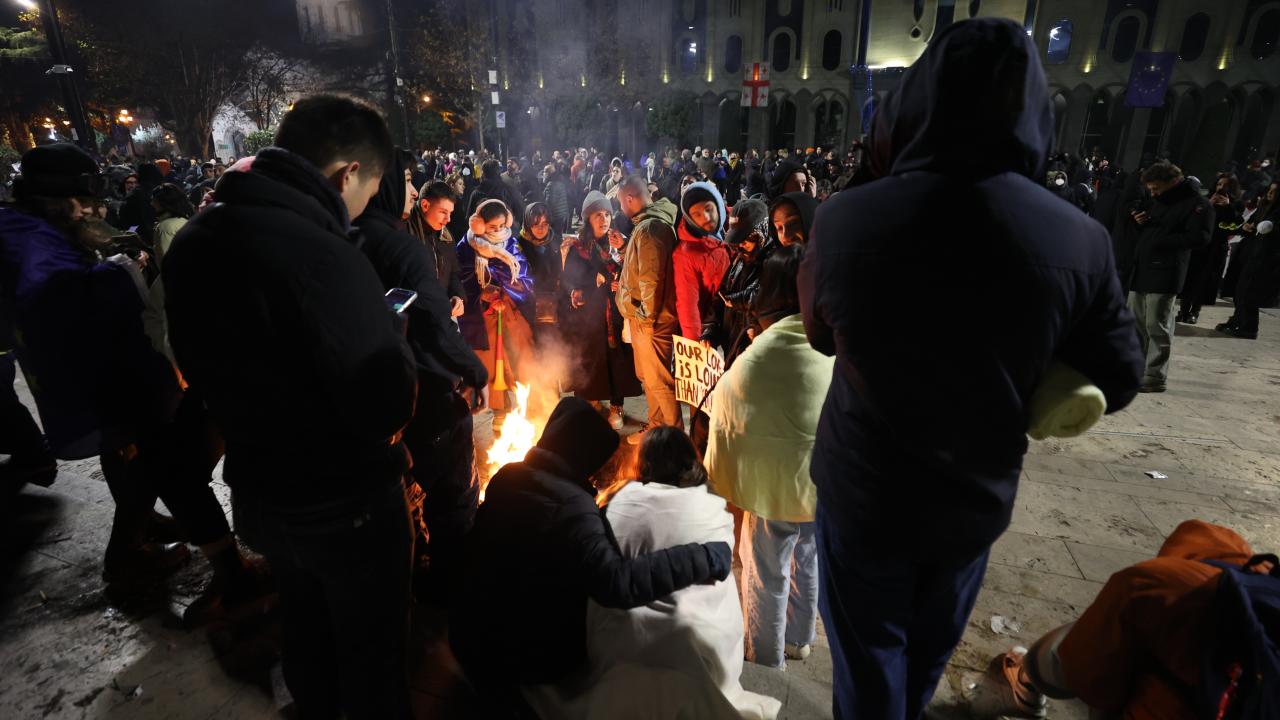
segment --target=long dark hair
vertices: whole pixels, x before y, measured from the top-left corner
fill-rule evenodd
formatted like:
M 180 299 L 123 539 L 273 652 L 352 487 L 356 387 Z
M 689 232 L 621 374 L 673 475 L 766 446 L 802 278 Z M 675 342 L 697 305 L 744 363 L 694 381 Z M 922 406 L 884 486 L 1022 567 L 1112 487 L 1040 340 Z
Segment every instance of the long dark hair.
M 639 448 L 637 464 L 637 477 L 643 483 L 656 482 L 679 487 L 691 487 L 707 483 L 707 472 L 699 459 L 695 448 L 689 437 L 681 430 L 672 426 L 656 426 L 647 431 Z
M 187 196 L 178 186 L 172 183 L 164 183 L 154 188 L 152 192 L 152 198 L 161 214 L 170 217 L 190 218 L 195 214 L 195 210 Z
M 754 301 L 754 311 L 758 317 L 777 320 L 800 312 L 797 280 L 798 272 L 804 253 L 804 245 L 796 244 L 789 246 L 778 246 L 762 261 L 759 290 Z

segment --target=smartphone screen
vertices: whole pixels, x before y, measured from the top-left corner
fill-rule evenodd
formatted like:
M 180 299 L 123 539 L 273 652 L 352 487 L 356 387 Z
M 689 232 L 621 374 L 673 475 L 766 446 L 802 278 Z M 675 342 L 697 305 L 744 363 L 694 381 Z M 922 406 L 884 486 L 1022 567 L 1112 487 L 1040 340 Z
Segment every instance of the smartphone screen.
M 393 288 L 385 294 L 385 299 L 390 309 L 397 313 L 402 313 L 417 299 L 417 293 L 411 290 L 400 288 Z

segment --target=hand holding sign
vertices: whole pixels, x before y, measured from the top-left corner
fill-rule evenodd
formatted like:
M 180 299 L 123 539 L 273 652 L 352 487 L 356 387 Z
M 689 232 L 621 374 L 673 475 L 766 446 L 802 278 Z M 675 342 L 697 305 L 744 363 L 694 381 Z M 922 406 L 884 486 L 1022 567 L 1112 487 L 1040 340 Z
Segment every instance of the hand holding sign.
M 701 406 L 703 411 L 709 413 L 711 408 L 711 399 L 707 396 L 723 374 L 725 369 L 724 358 L 722 354 L 699 341 L 676 336 L 673 339 L 675 364 L 674 371 L 677 399 L 696 408 Z

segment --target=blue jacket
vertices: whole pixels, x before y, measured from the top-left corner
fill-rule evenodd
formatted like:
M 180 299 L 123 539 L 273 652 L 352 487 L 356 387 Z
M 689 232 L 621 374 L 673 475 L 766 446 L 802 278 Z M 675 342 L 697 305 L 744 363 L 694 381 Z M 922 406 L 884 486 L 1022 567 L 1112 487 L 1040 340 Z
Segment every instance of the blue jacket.
M 481 300 L 482 289 L 476 274 L 476 254 L 465 236 L 456 245 L 460 276 L 465 295 L 465 312 L 459 319 L 459 327 L 463 336 L 473 349 L 489 350 L 489 343 L 484 320 L 484 314 L 489 305 Z M 521 250 L 517 236 L 513 233 L 503 248 L 517 260 L 519 275 L 513 280 L 508 264 L 496 259 L 487 260 L 491 284 L 502 288 L 531 326 L 535 323 L 534 288 L 528 262 Z
M 837 358 L 833 379 L 821 417 L 811 466 L 821 505 L 850 533 L 884 556 L 960 564 L 974 561 L 1008 527 L 1027 441 L 1028 400 L 1055 358 L 1082 372 L 1106 394 L 1109 413 L 1125 407 L 1135 395 L 1143 372 L 1134 323 L 1120 289 L 1108 236 L 1103 226 L 1055 196 L 1039 182 L 1052 142 L 1054 125 L 1044 77 L 1034 46 L 1015 22 L 985 19 L 955 23 L 934 40 L 880 109 L 872 131 L 871 165 L 884 177 L 833 196 L 818 209 L 799 280 L 805 328 L 813 348 Z
M 144 333 L 141 315 L 144 303 L 137 285 L 124 268 L 101 261 L 44 220 L 12 209 L 0 209 L 0 288 L 13 325 L 14 351 L 29 381 L 45 431 L 56 456 L 66 460 L 92 456 L 134 440 L 138 426 L 170 417 L 181 394 L 169 360 L 154 350 Z

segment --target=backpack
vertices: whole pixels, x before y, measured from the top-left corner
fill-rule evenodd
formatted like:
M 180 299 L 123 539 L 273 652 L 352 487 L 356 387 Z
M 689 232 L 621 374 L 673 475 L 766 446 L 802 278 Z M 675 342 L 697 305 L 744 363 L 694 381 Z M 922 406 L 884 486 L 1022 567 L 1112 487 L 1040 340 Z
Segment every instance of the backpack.
M 1241 566 L 1214 561 L 1204 561 L 1223 570 L 1209 616 L 1211 632 L 1201 664 L 1201 682 L 1197 697 L 1197 715 L 1208 720 L 1259 720 L 1280 718 L 1280 558 L 1269 554 L 1255 556 Z M 1248 570 L 1264 561 L 1271 561 L 1273 568 L 1270 574 L 1257 574 Z

